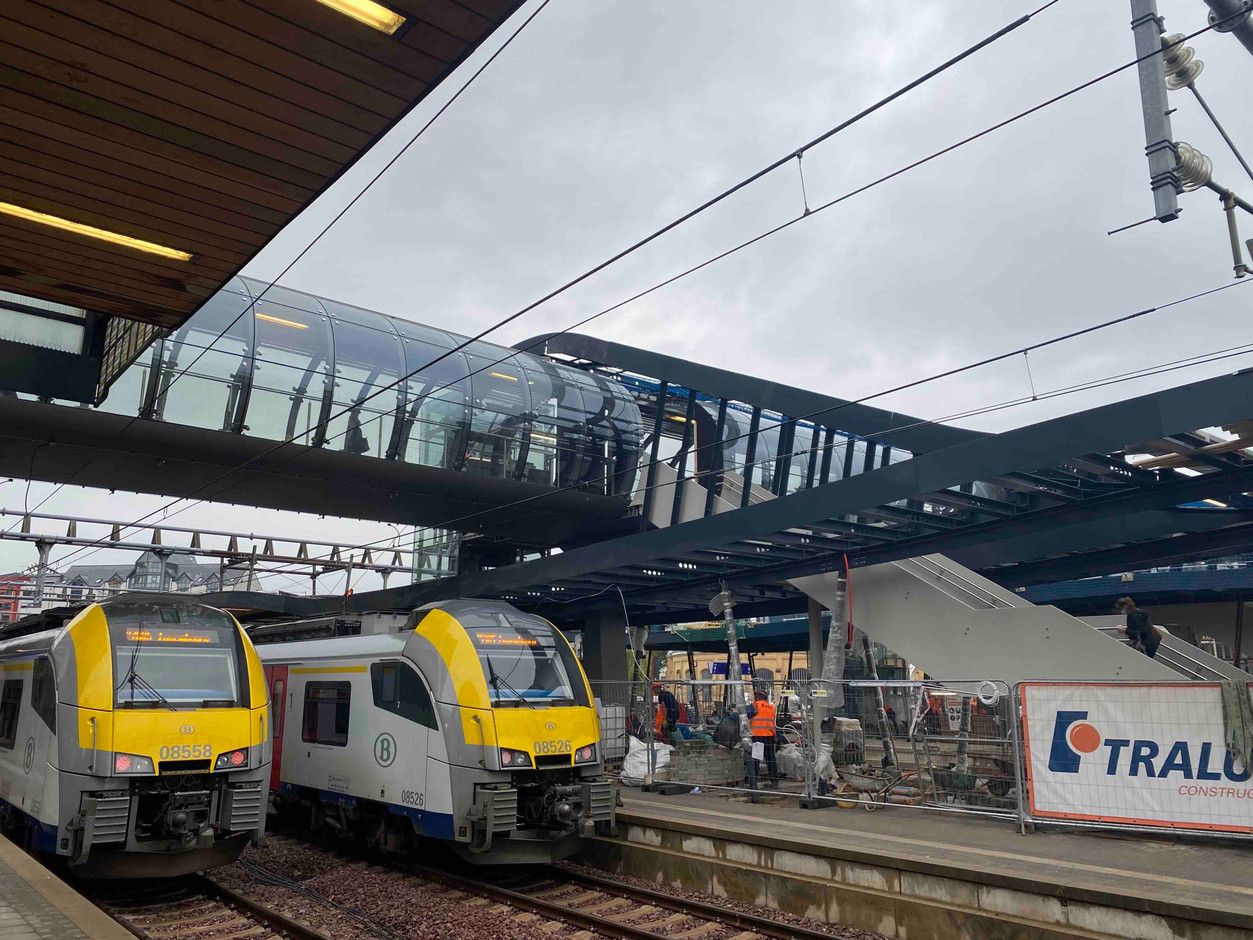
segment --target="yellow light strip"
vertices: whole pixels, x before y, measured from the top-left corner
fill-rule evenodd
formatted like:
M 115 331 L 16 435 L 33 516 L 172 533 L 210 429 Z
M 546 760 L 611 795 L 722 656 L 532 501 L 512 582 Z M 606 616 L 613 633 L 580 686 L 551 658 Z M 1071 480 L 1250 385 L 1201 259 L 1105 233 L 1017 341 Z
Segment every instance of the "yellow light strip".
M 121 234 L 79 223 L 5 202 L 0 202 L 0 212 L 21 219 L 42 224 L 76 234 L 94 238 L 115 244 L 175 260 L 187 262 L 192 260 L 193 254 Z
M 516 382 L 520 380 L 516 377 L 496 372 L 490 372 L 489 374 L 492 376 L 514 382 Z
M 277 324 L 291 327 L 299 329 L 307 329 L 308 325 L 294 321 L 259 313 L 255 313 L 255 318 Z
M 388 35 L 394 34 L 405 22 L 405 17 L 371 0 L 318 0 L 320 3 Z

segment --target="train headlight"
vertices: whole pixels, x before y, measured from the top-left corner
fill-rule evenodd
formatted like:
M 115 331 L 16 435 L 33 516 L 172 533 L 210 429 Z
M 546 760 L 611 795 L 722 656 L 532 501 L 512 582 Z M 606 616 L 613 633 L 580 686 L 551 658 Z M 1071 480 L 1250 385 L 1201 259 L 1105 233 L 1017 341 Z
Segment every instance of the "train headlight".
M 114 774 L 150 774 L 154 772 L 154 764 L 151 758 L 144 756 L 125 753 L 115 753 Z
M 500 763 L 502 768 L 527 767 L 531 767 L 531 761 L 529 756 L 526 752 L 502 748 L 500 750 Z
M 596 758 L 596 750 L 595 745 L 588 745 L 578 749 L 575 754 L 574 759 L 574 764 L 582 764 L 595 762 Z
M 225 752 L 218 756 L 214 767 L 215 771 L 220 770 L 232 770 L 245 768 L 248 762 L 247 751 L 244 749 L 238 749 L 229 752 Z

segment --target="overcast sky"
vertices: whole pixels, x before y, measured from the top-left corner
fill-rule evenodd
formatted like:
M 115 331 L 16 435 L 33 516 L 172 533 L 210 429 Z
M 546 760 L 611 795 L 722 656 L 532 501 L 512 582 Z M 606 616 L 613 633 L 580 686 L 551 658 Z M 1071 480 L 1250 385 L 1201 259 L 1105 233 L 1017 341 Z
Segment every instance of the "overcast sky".
M 469 335 L 489 326 L 1038 5 L 994 0 L 917 4 L 655 0 L 553 0 L 519 38 L 281 282 L 287 285 Z M 1152 214 L 1136 75 L 1133 69 L 818 215 L 584 328 L 594 335 L 850 398 L 1232 281 L 1225 220 L 1212 193 L 1184 194 L 1182 218 L 1107 237 L 1106 231 Z M 804 156 L 809 204 L 818 205 L 1135 57 L 1127 4 L 1063 0 L 1025 26 Z M 789 165 L 617 265 L 490 336 L 501 344 L 560 329 L 801 212 L 796 166 Z M 1237 288 L 1031 355 L 1035 389 L 1049 390 L 1249 342 L 1253 288 Z M 534 5 L 530 5 L 248 268 L 254 276 L 272 278 L 416 131 Z M 933 419 L 1031 393 L 1021 358 L 874 402 Z M 1206 67 L 1197 85 L 1236 141 L 1253 157 L 1253 113 L 1246 107 L 1253 61 L 1232 37 L 1211 32 L 1192 42 Z M 1252 355 L 994 413 L 958 423 L 995 431 L 1251 365 Z M 384 525 L 203 505 L 181 513 L 177 522 L 363 541 L 392 532 Z M 1174 92 L 1174 132 L 1212 157 L 1217 180 L 1253 197 L 1250 181 L 1188 92 Z M 42 510 L 132 519 L 168 500 L 66 487 Z M 1202 0 L 1158 0 L 1169 32 L 1191 32 L 1206 25 Z M 0 570 L 34 562 L 31 548 L 0 542 Z M 25 486 L 0 483 L 0 506 L 22 508 Z M 53 488 L 31 484 L 31 506 Z M 1253 237 L 1253 217 L 1243 217 L 1243 237 Z

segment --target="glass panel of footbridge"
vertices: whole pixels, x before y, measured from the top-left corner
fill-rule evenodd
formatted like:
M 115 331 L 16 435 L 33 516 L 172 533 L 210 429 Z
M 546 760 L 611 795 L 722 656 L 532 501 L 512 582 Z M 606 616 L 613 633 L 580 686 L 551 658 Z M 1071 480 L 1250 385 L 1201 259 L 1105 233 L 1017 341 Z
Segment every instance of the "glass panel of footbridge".
M 465 349 L 471 374 L 472 402 L 471 426 L 465 468 L 470 474 L 509 478 L 523 478 L 529 466 L 525 462 L 533 414 L 527 377 L 514 358 L 508 360 L 509 351 L 482 343 L 474 343 Z
M 406 321 L 394 320 L 393 324 L 402 336 L 407 379 L 403 417 L 395 446 L 395 455 L 404 462 L 458 471 L 464 467 L 469 433 L 471 388 L 468 376 L 469 367 L 463 352 L 455 350 L 462 340 L 442 331 Z
M 396 410 L 400 397 L 400 384 L 405 373 L 405 361 L 400 337 L 383 315 L 324 299 L 322 303 L 330 317 L 335 343 L 336 374 L 333 388 L 331 418 L 328 423 L 326 447 L 350 454 L 385 457 L 391 443 Z
M 309 444 L 319 444 L 325 437 L 319 426 L 329 412 L 334 350 L 329 318 L 316 298 L 272 285 L 255 305 L 256 359 L 245 429 L 250 436 Z
M 237 419 L 243 393 L 247 385 L 253 344 L 252 295 L 237 279 L 210 297 L 198 312 L 173 334 L 154 344 L 153 351 L 131 366 L 119 381 L 124 390 L 134 382 L 139 389 L 139 404 L 152 397 L 151 415 L 156 419 L 213 430 L 231 430 Z M 160 373 L 155 384 L 148 380 L 148 364 L 158 358 Z M 111 405 L 120 404 L 127 395 L 110 395 Z M 132 408 L 137 408 L 135 398 L 126 402 Z M 141 386 L 135 379 L 145 379 Z
M 558 487 L 578 486 L 584 484 L 589 462 L 592 439 L 587 426 L 588 413 L 577 371 L 537 357 L 519 356 L 525 373 L 534 413 L 523 478 L 529 482 Z

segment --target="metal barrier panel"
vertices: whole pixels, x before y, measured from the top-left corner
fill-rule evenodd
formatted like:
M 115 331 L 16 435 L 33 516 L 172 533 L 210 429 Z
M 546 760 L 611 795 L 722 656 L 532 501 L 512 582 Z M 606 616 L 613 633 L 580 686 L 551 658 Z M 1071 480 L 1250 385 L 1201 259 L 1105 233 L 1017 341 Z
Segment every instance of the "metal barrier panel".
M 988 814 L 1021 820 L 1024 802 L 1017 715 L 1013 692 L 1006 683 L 992 680 L 929 681 L 861 679 L 833 683 L 822 680 L 745 680 L 659 680 L 651 682 L 593 682 L 606 737 L 626 724 L 626 746 L 620 770 L 622 784 L 658 789 L 709 790 L 758 803 L 767 793 L 792 796 L 808 806 L 909 807 Z
M 1029 813 L 1031 820 L 1089 827 L 1188 830 L 1248 838 L 1253 832 L 1253 685 L 1216 682 L 1143 683 L 1093 682 L 1025 682 L 1015 689 L 1021 705 Z

